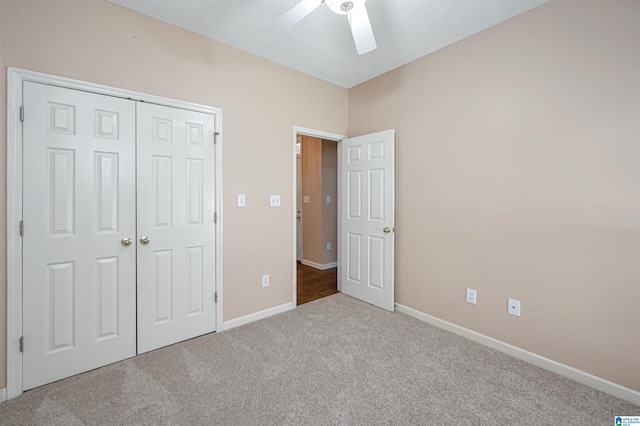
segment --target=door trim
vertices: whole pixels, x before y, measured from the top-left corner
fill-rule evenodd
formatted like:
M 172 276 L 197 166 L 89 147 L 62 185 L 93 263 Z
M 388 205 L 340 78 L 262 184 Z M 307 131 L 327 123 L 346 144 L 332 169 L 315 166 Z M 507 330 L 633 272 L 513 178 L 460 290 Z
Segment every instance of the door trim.
M 10 67 L 7 72 L 7 300 L 7 399 L 21 395 L 23 389 L 22 372 L 22 354 L 19 350 L 19 342 L 22 335 L 22 271 L 23 267 L 22 250 L 22 238 L 19 233 L 19 224 L 23 217 L 22 156 L 23 135 L 20 117 L 20 107 L 23 103 L 22 85 L 24 81 L 28 81 L 98 94 L 117 97 L 205 113 L 214 114 L 217 135 L 215 149 L 215 192 L 215 210 L 218 214 L 216 224 L 215 260 L 216 264 L 216 290 L 219 302 L 216 306 L 216 330 L 220 330 L 223 318 L 222 295 L 223 288 L 222 251 L 222 111 L 218 108 L 122 89 Z
M 296 178 L 296 153 L 297 135 L 309 136 L 338 142 L 338 157 L 337 178 L 338 192 L 337 196 L 338 224 L 338 236 L 341 236 L 341 191 L 340 187 L 341 177 L 341 156 L 339 146 L 340 142 L 348 136 L 314 129 L 294 125 L 292 136 L 292 159 L 293 169 L 292 200 L 295 200 L 292 204 L 292 225 L 293 229 L 292 236 L 293 259 L 292 264 L 292 301 L 294 309 L 297 305 L 297 244 L 296 235 L 297 231 L 296 226 L 297 203 Z M 338 263 L 337 268 L 340 269 L 340 252 L 337 253 Z M 338 289 L 340 292 L 341 286 L 340 277 L 338 273 Z M 340 250 L 337 246 L 335 250 Z

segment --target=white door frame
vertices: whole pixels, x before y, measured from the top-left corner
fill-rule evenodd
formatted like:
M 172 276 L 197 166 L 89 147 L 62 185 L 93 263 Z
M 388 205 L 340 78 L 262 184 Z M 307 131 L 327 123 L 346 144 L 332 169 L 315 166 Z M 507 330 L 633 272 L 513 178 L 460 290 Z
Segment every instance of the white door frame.
M 20 107 L 23 103 L 22 87 L 24 81 L 28 81 L 99 94 L 146 102 L 205 113 L 214 114 L 216 118 L 217 143 L 215 148 L 216 186 L 215 209 L 217 213 L 215 258 L 216 266 L 216 290 L 219 302 L 216 306 L 216 330 L 220 330 L 223 318 L 222 297 L 222 164 L 222 111 L 218 108 L 187 102 L 71 79 L 10 67 L 7 72 L 8 76 L 7 93 L 7 389 L 7 398 L 17 397 L 23 392 L 22 373 L 22 354 L 20 350 L 20 339 L 22 335 L 22 271 L 23 267 L 22 250 L 22 238 L 20 234 L 20 223 L 23 217 L 22 177 L 23 173 L 22 160 L 23 137 L 20 116 Z
M 292 138 L 293 142 L 292 147 L 293 175 L 293 188 L 292 193 L 294 202 L 292 203 L 293 231 L 292 245 L 293 249 L 292 294 L 292 302 L 294 307 L 297 306 L 297 243 L 296 236 L 297 212 L 296 169 L 296 153 L 297 135 L 309 136 L 323 139 L 335 141 L 339 143 L 348 136 L 299 126 L 294 125 Z M 338 192 L 337 196 L 338 230 L 338 238 L 341 234 L 341 191 L 340 186 L 342 169 L 340 160 L 341 156 L 339 146 L 338 148 L 338 157 L 337 178 Z M 338 269 L 340 269 L 340 252 L 337 253 L 338 265 Z M 341 290 L 340 277 L 338 273 L 338 290 Z M 339 244 L 337 244 L 336 250 L 339 250 Z

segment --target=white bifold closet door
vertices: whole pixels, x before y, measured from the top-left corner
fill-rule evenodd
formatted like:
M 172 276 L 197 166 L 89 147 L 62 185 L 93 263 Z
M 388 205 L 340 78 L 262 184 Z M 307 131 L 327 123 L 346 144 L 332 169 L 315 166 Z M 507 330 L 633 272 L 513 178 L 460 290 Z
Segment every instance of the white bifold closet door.
M 23 244 L 23 333 L 24 341 L 23 364 L 23 389 L 28 389 L 136 355 L 136 243 L 126 246 L 121 243 L 126 238 L 135 239 L 135 102 L 35 83 L 24 82 L 25 117 L 23 151 L 23 218 L 25 225 Z
M 25 81 L 23 96 L 25 110 L 23 166 L 23 218 L 25 225 L 23 244 L 23 389 L 28 389 L 215 330 L 215 186 L 214 115 L 155 105 Z
M 150 104 L 138 104 L 138 182 L 138 354 L 213 331 L 215 324 L 215 264 L 214 259 L 215 237 L 214 214 L 215 203 L 214 170 L 214 116 L 206 114 Z

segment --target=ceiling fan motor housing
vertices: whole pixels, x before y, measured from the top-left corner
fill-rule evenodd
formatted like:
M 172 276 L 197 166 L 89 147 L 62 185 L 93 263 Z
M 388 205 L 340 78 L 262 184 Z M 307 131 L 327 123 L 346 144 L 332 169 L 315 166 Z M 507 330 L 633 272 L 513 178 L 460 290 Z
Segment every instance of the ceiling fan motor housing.
M 344 15 L 346 14 L 354 8 L 365 3 L 366 0 L 324 0 L 327 5 L 334 13 Z

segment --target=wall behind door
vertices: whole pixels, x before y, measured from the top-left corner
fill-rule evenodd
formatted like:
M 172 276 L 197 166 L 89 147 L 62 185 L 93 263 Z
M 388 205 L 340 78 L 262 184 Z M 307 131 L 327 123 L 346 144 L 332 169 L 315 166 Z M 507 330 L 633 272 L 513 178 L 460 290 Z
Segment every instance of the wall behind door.
M 338 213 L 337 206 L 337 185 L 338 171 L 337 152 L 338 144 L 336 141 L 322 140 L 322 203 L 323 263 L 325 265 L 331 264 L 337 262 L 337 217 Z M 327 243 L 331 245 L 327 249 Z
M 337 238 L 337 142 L 308 136 L 302 136 L 302 161 L 303 165 L 302 192 L 303 201 L 302 205 L 303 219 L 303 261 L 318 265 L 327 265 L 337 262 L 336 248 Z M 327 249 L 327 243 L 331 245 Z
M 0 0 L 0 85 L 2 92 L 0 119 L 0 213 L 0 264 L 2 271 L 0 282 L 0 389 L 6 385 L 6 272 L 6 71 L 6 67 L 17 67 L 221 108 L 223 121 L 224 285 L 223 305 L 225 321 L 291 302 L 292 216 L 292 198 L 291 132 L 294 124 L 342 134 L 347 131 L 347 90 L 222 44 L 101 0 Z M 281 194 L 281 208 L 269 208 L 269 194 Z M 247 194 L 247 208 L 235 208 L 237 193 Z M 262 289 L 261 274 L 271 274 L 271 286 Z M 299 103 L 300 97 L 315 100 L 311 102 Z

